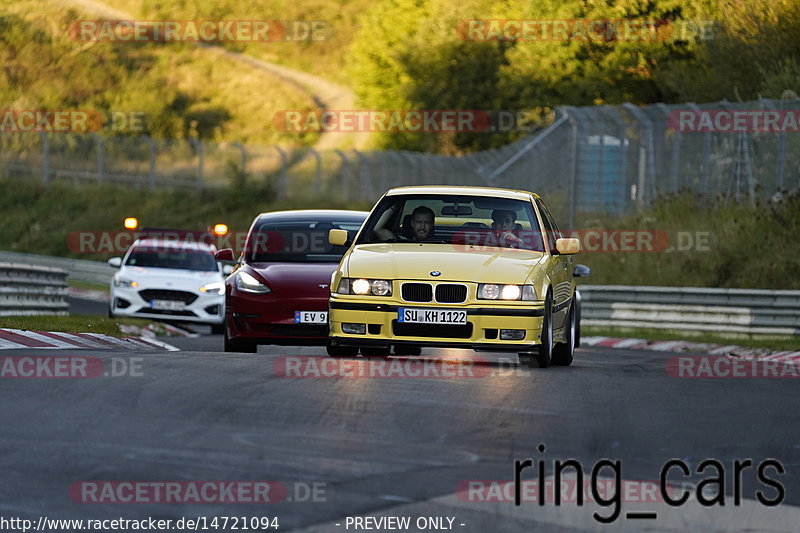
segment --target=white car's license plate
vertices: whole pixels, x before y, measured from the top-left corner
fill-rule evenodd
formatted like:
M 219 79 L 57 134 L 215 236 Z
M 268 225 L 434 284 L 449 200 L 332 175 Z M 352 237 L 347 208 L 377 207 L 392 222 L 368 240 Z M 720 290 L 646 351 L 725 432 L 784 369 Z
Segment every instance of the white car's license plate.
M 295 323 L 308 324 L 327 324 L 327 311 L 295 311 Z
M 398 313 L 398 322 L 407 323 L 440 324 L 467 324 L 467 313 L 463 310 L 435 309 L 409 308 L 399 308 Z
M 185 302 L 181 301 L 165 300 L 152 300 L 150 305 L 152 309 L 159 310 L 180 311 L 185 310 L 186 306 Z

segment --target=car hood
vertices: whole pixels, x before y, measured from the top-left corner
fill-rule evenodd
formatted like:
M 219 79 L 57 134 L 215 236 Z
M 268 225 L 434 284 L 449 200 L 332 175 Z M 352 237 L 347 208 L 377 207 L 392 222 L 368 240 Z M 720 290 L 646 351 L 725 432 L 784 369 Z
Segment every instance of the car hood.
M 525 283 L 528 279 L 532 268 L 540 262 L 544 256 L 541 252 L 509 249 L 474 249 L 469 247 L 440 244 L 387 243 L 363 245 L 357 246 L 348 256 L 346 276 L 357 278 L 405 279 L 494 283 Z M 431 275 L 431 271 L 439 271 L 442 275 L 435 277 Z
M 330 292 L 329 287 L 331 276 L 337 267 L 337 263 L 250 263 L 246 265 L 262 277 L 273 292 L 286 291 L 296 295 L 320 294 L 327 298 Z
M 163 288 L 197 290 L 201 285 L 221 281 L 225 278 L 217 271 L 193 271 L 163 268 L 158 268 L 131 266 L 123 266 L 117 276 L 137 281 L 140 288 L 150 288 L 154 287 Z

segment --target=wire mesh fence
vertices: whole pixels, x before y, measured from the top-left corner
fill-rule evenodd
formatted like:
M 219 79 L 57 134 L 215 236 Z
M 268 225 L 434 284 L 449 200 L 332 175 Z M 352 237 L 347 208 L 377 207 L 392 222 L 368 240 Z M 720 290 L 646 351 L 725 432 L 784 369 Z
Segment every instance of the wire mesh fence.
M 732 102 L 574 107 L 556 107 L 549 126 L 501 148 L 460 156 L 437 155 L 403 151 L 320 150 L 274 146 L 245 146 L 239 143 L 216 143 L 193 140 L 162 140 L 141 136 L 103 136 L 99 134 L 53 133 L 0 133 L 0 174 L 9 177 L 39 177 L 45 185 L 57 180 L 122 184 L 138 188 L 175 187 L 207 188 L 244 185 L 249 180 L 271 181 L 279 198 L 298 197 L 372 201 L 391 186 L 425 184 L 478 185 L 525 189 L 541 193 L 571 225 L 575 212 L 625 213 L 649 204 L 658 194 L 686 190 L 698 195 L 720 196 L 748 202 L 800 185 L 800 100 L 796 99 Z

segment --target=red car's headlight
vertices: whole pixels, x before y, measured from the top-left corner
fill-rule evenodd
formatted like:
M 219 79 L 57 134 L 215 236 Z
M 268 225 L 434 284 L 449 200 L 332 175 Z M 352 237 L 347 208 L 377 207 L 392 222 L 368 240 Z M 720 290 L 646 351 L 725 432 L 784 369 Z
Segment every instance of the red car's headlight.
M 271 292 L 271 289 L 246 272 L 239 270 L 235 276 L 235 285 L 238 291 L 256 294 L 266 294 Z

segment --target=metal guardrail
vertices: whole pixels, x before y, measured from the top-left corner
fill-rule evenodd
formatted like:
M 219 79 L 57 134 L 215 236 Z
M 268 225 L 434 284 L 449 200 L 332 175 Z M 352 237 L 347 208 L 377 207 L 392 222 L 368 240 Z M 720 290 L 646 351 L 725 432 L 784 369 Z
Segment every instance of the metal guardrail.
M 57 315 L 64 316 L 68 315 L 69 307 L 67 299 L 67 271 L 58 268 L 3 262 L 0 266 L 0 316 L 43 315 Z
M 582 325 L 589 326 L 646 328 L 745 334 L 759 334 L 800 336 L 800 290 L 774 290 L 633 286 L 611 286 L 579 285 L 582 298 Z M 116 270 L 103 262 L 0 251 L 0 266 L 0 316 L 9 316 L 5 311 L 14 301 L 17 309 L 24 309 L 22 301 L 11 293 L 27 280 L 31 280 L 31 296 L 51 297 L 54 310 L 66 312 L 68 308 L 67 299 L 66 276 L 89 283 L 107 284 Z M 14 275 L 8 274 L 9 262 L 11 267 L 34 269 L 39 274 Z M 41 282 L 47 275 L 62 280 L 46 288 Z M 33 268 L 30 264 L 42 265 Z
M 70 278 L 89 283 L 108 284 L 116 270 L 109 266 L 105 262 L 47 256 L 5 251 L 0 251 L 0 262 L 8 262 L 24 264 L 33 264 L 66 270 Z
M 631 286 L 603 286 L 581 285 L 580 290 L 582 297 L 582 324 L 588 326 L 648 328 L 744 334 L 763 334 L 783 336 L 800 336 L 800 290 L 773 290 Z

